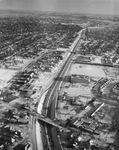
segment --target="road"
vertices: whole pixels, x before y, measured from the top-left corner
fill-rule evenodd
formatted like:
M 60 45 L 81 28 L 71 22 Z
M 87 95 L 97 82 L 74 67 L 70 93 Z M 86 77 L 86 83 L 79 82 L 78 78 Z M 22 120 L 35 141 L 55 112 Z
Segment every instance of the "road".
M 104 67 L 102 66 L 107 67 L 119 68 L 119 66 L 118 65 L 108 64 L 96 63 L 88 62 L 74 61 L 76 63 L 86 65 L 99 66 L 100 66 Z
M 57 103 L 57 92 L 61 85 L 61 82 L 63 82 L 59 79 L 63 79 L 63 78 L 68 70 L 71 64 L 71 61 L 74 54 L 72 53 L 71 52 L 65 63 L 61 69 L 56 79 L 52 85 L 49 91 L 49 93 L 47 97 L 47 99 L 44 106 L 46 108 L 48 108 L 44 110 L 44 114 L 42 115 L 46 115 L 49 118 L 53 120 L 55 119 L 55 111 Z M 47 140 L 50 140 L 48 141 L 49 145 L 49 150 L 61 150 L 63 149 L 59 138 L 58 139 L 57 130 L 55 127 L 50 126 L 47 124 L 43 125 L 45 126 L 45 131 L 48 136 Z M 79 39 L 72 50 L 72 52 L 75 52 L 76 51 L 78 47 L 80 42 L 80 37 Z M 82 30 L 80 33 L 81 34 Z
M 55 111 L 57 103 L 57 99 L 58 91 L 63 81 L 58 80 L 62 78 L 63 78 L 68 70 L 71 64 L 71 60 L 74 54 L 74 53 L 71 52 L 75 52 L 77 49 L 78 48 L 81 35 L 81 34 L 84 29 L 82 29 L 79 34 L 79 35 L 77 39 L 74 43 L 70 49 L 71 53 L 69 52 L 66 58 L 63 62 L 63 64 L 58 74 L 57 73 L 57 77 L 53 82 L 51 86 L 48 90 L 48 92 L 44 91 L 47 93 L 44 97 L 45 93 L 41 96 L 39 101 L 40 102 L 38 106 L 42 107 L 42 115 L 43 115 L 51 119 L 55 119 Z M 53 127 L 47 124 L 42 122 L 38 122 L 37 119 L 35 117 L 31 117 L 32 123 L 31 142 L 32 140 L 33 146 L 33 150 L 61 150 L 63 149 L 59 138 L 58 137 L 57 132 L 57 128 L 55 127 Z M 36 128 L 38 127 L 38 123 L 39 123 L 40 132 L 39 134 Z M 44 99 L 42 103 L 41 105 L 41 99 Z M 42 136 L 42 140 L 41 138 Z M 40 142 L 40 146 L 39 144 Z M 46 88 L 47 90 L 47 87 Z

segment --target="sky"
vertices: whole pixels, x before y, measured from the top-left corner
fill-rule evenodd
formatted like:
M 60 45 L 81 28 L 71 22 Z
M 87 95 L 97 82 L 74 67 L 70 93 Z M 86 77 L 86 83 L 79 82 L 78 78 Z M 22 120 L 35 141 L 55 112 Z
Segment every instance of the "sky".
M 0 0 L 0 9 L 15 9 L 20 10 L 18 9 L 28 10 L 45 11 L 49 11 L 64 12 L 79 13 L 83 13 L 100 14 L 118 15 L 119 15 L 119 0 Z

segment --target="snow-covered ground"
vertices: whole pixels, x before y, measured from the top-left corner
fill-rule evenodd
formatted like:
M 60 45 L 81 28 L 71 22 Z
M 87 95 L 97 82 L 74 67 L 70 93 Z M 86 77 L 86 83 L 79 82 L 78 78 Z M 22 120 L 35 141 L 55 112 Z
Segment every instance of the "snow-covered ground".
M 97 63 L 101 64 L 101 56 L 93 56 L 95 57 L 92 56 L 91 64 L 92 63 Z
M 0 69 L 0 89 L 5 88 L 3 87 L 7 86 L 8 83 L 7 82 L 12 79 L 12 77 L 19 71 L 17 70 L 18 71 L 14 70 L 4 69 Z
M 33 60 L 31 59 L 25 59 L 18 57 L 16 57 L 15 60 L 18 61 L 17 66 L 24 67 Z
M 3 87 L 7 86 L 8 83 L 13 77 L 15 75 L 19 72 L 17 71 L 21 71 L 18 69 L 19 70 L 11 69 L 7 69 L 3 68 L 5 69 L 1 68 L 0 69 L 0 89 L 5 88 Z M 14 61 L 18 62 L 15 64 L 14 65 L 13 60 L 10 60 L 12 66 L 12 62 L 14 67 L 17 66 L 15 67 L 20 67 L 21 69 L 28 65 L 31 61 L 30 59 L 24 59 L 18 57 L 14 59 L 16 60 Z M 7 65 L 7 62 L 6 63 Z
M 105 73 L 102 67 L 98 66 L 85 65 L 77 64 L 73 64 L 70 71 L 70 74 L 76 74 L 81 75 L 92 76 L 92 75 L 96 77 L 105 77 Z
M 6 82 L 7 82 L 18 72 L 16 70 L 2 69 L 0 69 L 0 79 Z

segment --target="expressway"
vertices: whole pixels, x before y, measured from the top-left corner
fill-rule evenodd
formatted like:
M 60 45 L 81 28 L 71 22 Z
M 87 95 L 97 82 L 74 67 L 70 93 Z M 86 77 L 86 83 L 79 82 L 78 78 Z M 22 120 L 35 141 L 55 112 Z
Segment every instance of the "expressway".
M 57 93 L 61 85 L 63 77 L 64 77 L 69 68 L 71 64 L 72 56 L 73 58 L 74 53 L 70 53 L 70 54 L 60 71 L 49 90 L 45 99 L 45 102 L 43 107 L 46 109 L 43 109 L 43 113 L 42 114 L 49 118 L 53 120 L 56 118 L 55 113 L 55 111 L 57 103 Z M 57 134 L 57 128 L 49 125 L 48 124 L 44 124 L 42 127 L 43 131 L 45 132 L 44 135 L 46 134 L 48 136 L 44 136 L 47 137 L 47 142 L 48 146 L 45 148 L 44 146 L 44 150 L 46 149 L 47 150 L 61 150 L 63 149 L 59 138 Z M 80 41 L 81 34 L 84 29 L 80 31 L 79 39 L 78 40 L 74 47 L 73 46 L 72 52 L 76 52 L 76 51 L 78 48 Z

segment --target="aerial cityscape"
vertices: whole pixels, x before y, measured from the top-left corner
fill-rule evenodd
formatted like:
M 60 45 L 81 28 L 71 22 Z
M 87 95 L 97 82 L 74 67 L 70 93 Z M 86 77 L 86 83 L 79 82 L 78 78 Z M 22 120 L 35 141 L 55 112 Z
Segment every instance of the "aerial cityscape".
M 71 13 L 67 12 L 51 11 L 24 10 L 17 9 L 17 4 L 14 8 L 6 9 L 4 0 L 2 0 L 0 8 L 0 115 L 0 150 L 119 150 L 119 18 L 118 14 L 114 15 L 111 14 L 112 10 L 109 14 L 95 14 L 95 12 L 83 13 L 71 11 Z M 107 0 L 102 0 L 106 3 Z M 118 2 L 114 0 L 116 4 Z

